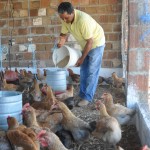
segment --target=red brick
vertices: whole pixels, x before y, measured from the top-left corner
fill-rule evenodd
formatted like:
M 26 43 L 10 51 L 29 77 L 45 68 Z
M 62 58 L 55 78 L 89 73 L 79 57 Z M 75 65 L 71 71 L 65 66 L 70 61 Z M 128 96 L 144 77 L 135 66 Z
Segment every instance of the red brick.
M 4 8 L 5 4 L 1 2 L 0 3 L 0 10 L 4 10 Z
M 5 26 L 7 24 L 6 21 L 7 20 L 0 20 L 0 26 L 1 28 Z
M 80 2 L 80 0 L 71 0 L 72 5 L 74 6 L 78 6 Z
M 134 26 L 133 28 L 132 25 L 129 29 L 129 33 L 131 33 L 129 36 L 129 42 L 130 40 L 129 44 L 129 48 L 138 48 L 140 45 L 140 37 L 142 33 L 142 31 L 141 27 Z
M 16 9 L 22 9 L 22 3 L 20 2 L 14 2 L 13 4 L 13 8 Z
M 105 50 L 112 50 L 112 43 L 108 42 L 110 43 L 107 42 L 105 48 Z
M 117 56 L 118 53 L 116 51 L 112 52 L 109 51 L 107 55 L 107 59 L 112 59 L 117 58 L 118 54 Z
M 36 59 L 39 60 L 46 60 L 50 58 L 50 51 L 41 51 L 43 52 L 38 51 L 36 54 Z
M 28 31 L 27 32 L 27 28 L 22 28 L 18 29 L 18 34 L 21 35 L 27 35 Z
M 46 8 L 50 6 L 50 0 L 41 0 L 40 3 L 41 1 L 40 5 L 42 8 Z
M 8 42 L 9 38 L 7 37 L 2 37 L 1 42 L 3 44 L 8 44 Z
M 112 32 L 112 24 L 101 24 L 102 28 L 103 26 L 104 32 Z
M 109 39 L 109 41 L 116 41 L 121 40 L 121 34 L 119 33 L 110 33 L 109 35 L 108 33 Z
M 21 20 L 12 20 L 10 21 L 9 22 L 9 26 L 12 27 L 16 27 L 21 26 Z
M 44 34 L 45 32 L 45 28 L 43 27 L 33 27 L 31 30 L 32 33 L 37 34 Z
M 30 10 L 30 16 L 34 17 L 32 16 L 38 16 L 38 9 L 34 9 Z
M 43 37 L 41 36 L 36 36 L 34 37 L 33 38 L 33 43 L 42 43 L 43 41 Z
M 113 23 L 117 22 L 117 15 L 100 15 L 99 20 L 100 18 L 99 22 L 100 20 L 100 23 Z
M 2 36 L 8 36 L 9 34 L 9 30 L 7 29 L 2 29 Z
M 119 3 L 119 0 L 99 0 L 99 4 L 114 4 Z
M 129 7 L 129 19 L 130 25 L 138 24 L 139 22 L 139 18 L 138 13 L 137 13 L 139 8 L 138 7 L 138 2 L 130 2 Z
M 98 4 L 99 2 L 99 0 L 90 0 L 90 4 Z
M 40 1 L 31 1 L 30 5 L 31 3 L 30 8 L 31 9 L 36 9 L 40 8 Z
M 104 51 L 103 55 L 103 59 L 107 59 L 107 55 L 108 53 Z
M 59 0 L 50 0 L 50 6 L 53 7 L 57 7 L 59 3 Z M 60 2 L 61 2 L 61 1 L 60 0 Z
M 23 53 L 23 56 L 24 60 L 31 60 L 32 58 L 32 53 L 30 52 L 25 52 L 27 53 Z
M 86 13 L 91 14 L 96 14 L 97 13 L 97 9 L 96 11 L 95 7 L 86 7 L 85 10 Z
M 137 87 L 137 90 L 143 91 L 147 92 L 145 91 L 148 91 L 148 75 L 143 75 L 145 74 L 141 75 L 137 75 L 139 74 L 135 75 L 128 75 L 128 83 L 133 84 Z
M 6 12 L 0 12 L 1 19 L 2 18 L 8 18 L 9 14 L 9 13 L 5 11 Z
M 37 41 L 38 44 L 36 44 L 36 51 L 45 51 L 46 49 L 46 48 L 45 44 L 41 43 L 43 44 L 39 44 L 39 41 L 38 43 Z M 42 40 L 42 39 L 41 38 L 41 40 Z
M 137 71 L 136 60 L 136 56 L 137 52 L 135 51 L 129 51 L 129 59 L 127 60 L 129 60 L 128 64 L 128 68 L 129 72 L 132 72 Z
M 23 36 L 21 37 L 15 37 L 15 40 L 16 44 L 22 44 L 27 43 L 25 38 Z
M 80 0 L 80 3 L 78 4 L 83 5 L 89 5 L 90 4 L 89 0 Z
M 47 36 L 43 36 L 43 42 L 45 43 L 49 43 L 52 39 L 49 35 Z
M 113 27 L 113 31 L 116 32 L 121 32 L 121 24 L 114 24 Z
M 145 51 L 144 54 L 144 68 L 142 68 L 146 71 L 150 70 L 150 51 Z M 149 76 L 150 76 L 150 75 L 149 74 Z M 149 81 L 149 83 L 150 83 L 150 82 Z

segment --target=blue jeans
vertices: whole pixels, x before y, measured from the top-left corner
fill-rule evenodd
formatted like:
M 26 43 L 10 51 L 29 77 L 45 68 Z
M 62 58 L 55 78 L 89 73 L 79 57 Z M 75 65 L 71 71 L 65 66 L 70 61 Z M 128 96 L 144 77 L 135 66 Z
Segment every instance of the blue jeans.
M 97 47 L 91 50 L 88 54 L 84 60 L 84 61 L 80 67 L 80 89 L 79 96 L 83 99 L 88 100 L 86 101 L 92 102 L 96 89 L 98 82 L 100 69 L 101 67 L 102 59 L 105 45 L 102 46 L 98 47 Z

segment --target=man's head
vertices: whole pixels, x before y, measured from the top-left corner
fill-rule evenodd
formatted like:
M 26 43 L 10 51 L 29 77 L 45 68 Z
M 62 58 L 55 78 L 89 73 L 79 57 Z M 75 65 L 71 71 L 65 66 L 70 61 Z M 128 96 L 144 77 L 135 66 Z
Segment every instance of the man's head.
M 59 4 L 61 5 L 58 6 L 58 11 L 60 18 L 66 22 L 67 23 L 72 23 L 74 19 L 74 9 L 71 3 L 67 2 L 63 2 Z

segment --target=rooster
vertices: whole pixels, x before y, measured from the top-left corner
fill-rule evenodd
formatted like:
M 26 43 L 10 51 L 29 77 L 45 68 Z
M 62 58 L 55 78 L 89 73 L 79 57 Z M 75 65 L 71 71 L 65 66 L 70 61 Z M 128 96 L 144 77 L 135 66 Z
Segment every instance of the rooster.
M 54 109 L 61 110 L 63 117 L 62 121 L 61 122 L 62 125 L 64 129 L 70 131 L 75 142 L 80 143 L 88 139 L 89 135 L 90 135 L 91 129 L 90 125 L 86 122 L 79 118 L 74 115 L 63 102 L 59 101 L 58 101 L 53 104 L 51 109 L 53 110 Z
M 100 97 L 105 100 L 104 101 L 104 102 L 109 115 L 115 117 L 118 121 L 120 124 L 120 125 L 124 125 L 128 123 L 131 119 L 134 114 L 135 114 L 135 110 L 133 110 L 124 106 L 120 104 L 114 104 L 113 102 L 113 98 L 111 94 L 109 93 L 102 93 L 104 94 Z
M 23 125 L 19 125 L 18 121 L 13 117 L 8 117 L 7 119 L 8 127 L 7 136 L 11 143 L 15 145 L 16 146 L 25 148 L 23 149 L 26 150 L 40 150 L 39 143 L 37 140 L 36 135 L 31 129 L 27 128 Z
M 112 145 L 116 148 L 116 144 L 121 140 L 122 133 L 121 135 L 121 129 L 119 124 L 117 120 L 113 117 L 112 117 L 107 113 L 105 105 L 100 101 L 98 101 L 96 107 L 98 111 L 99 109 L 100 114 L 100 118 L 96 123 L 96 128 L 92 133 L 92 135 L 98 138 L 103 140 L 103 141 L 108 143 Z
M 54 133 L 50 131 L 48 132 L 44 130 L 41 130 L 38 134 L 38 136 L 37 136 L 40 142 L 43 147 L 47 147 L 48 150 L 66 150 L 68 149 L 64 147 L 64 146 L 59 139 Z

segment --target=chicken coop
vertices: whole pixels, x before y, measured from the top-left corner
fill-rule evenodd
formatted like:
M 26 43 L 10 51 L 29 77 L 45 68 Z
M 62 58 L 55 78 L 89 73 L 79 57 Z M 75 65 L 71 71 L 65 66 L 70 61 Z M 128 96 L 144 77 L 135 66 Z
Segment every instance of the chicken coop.
M 124 149 L 127 150 L 147 150 L 150 145 L 150 50 L 150 0 L 71 0 L 67 1 L 63 0 L 0 0 L 0 95 L 0 150 L 12 150 L 21 147 L 30 150 L 39 150 L 46 146 L 50 150 L 65 150 L 69 149 L 74 150 L 88 150 L 95 149 L 114 150 L 114 145 L 119 144 L 118 150 Z M 99 77 L 98 85 L 94 97 L 94 101 L 86 107 L 77 107 L 76 104 L 80 87 L 80 67 L 61 67 L 62 61 L 59 69 L 54 60 L 54 55 L 56 55 L 57 44 L 59 40 L 61 31 L 61 20 L 57 11 L 57 7 L 62 2 L 70 2 L 75 8 L 88 14 L 94 18 L 98 24 L 100 24 L 104 30 L 106 41 Z M 109 99 L 114 100 L 114 105 L 120 109 L 116 114 L 121 110 L 128 109 L 126 116 L 128 116 L 130 120 L 128 124 L 122 124 L 117 120 L 122 125 L 119 128 L 117 124 L 118 132 L 114 135 L 123 134 L 117 142 L 110 143 L 103 140 L 103 134 L 100 139 L 91 134 L 98 124 L 99 115 L 98 110 L 103 114 L 102 107 L 104 105 L 98 102 L 101 98 L 106 99 L 108 93 L 112 93 Z M 74 61 L 74 57 L 70 58 L 70 63 L 76 61 L 81 55 L 81 46 L 70 33 L 65 44 L 66 48 L 72 55 L 77 57 Z M 69 113 L 72 118 L 62 119 L 70 115 L 63 115 Z M 109 115 L 115 117 L 108 111 L 109 107 L 105 104 Z M 77 49 L 78 53 L 71 52 L 73 49 Z M 43 138 L 52 142 L 43 142 Z M 30 117 L 26 122 L 24 116 Z M 26 140 L 25 145 L 20 139 Z M 54 107 L 52 111 L 50 105 Z M 60 103 L 61 99 L 64 104 Z M 38 128 L 32 127 L 37 125 Z M 63 51 L 60 55 L 64 55 Z M 69 119 L 72 124 L 69 124 Z M 46 137 L 52 137 L 47 139 Z

